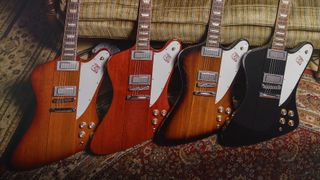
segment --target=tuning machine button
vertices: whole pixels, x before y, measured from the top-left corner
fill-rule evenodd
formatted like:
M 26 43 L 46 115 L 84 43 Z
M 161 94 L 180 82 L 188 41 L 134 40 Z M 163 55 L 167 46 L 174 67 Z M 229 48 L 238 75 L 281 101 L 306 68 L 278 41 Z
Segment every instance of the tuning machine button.
M 288 116 L 293 117 L 294 117 L 295 114 L 293 110 L 289 110 L 288 112 Z
M 79 138 L 83 138 L 85 135 L 86 134 L 85 131 L 80 131 L 79 134 Z
M 280 118 L 279 123 L 284 125 L 286 122 L 285 118 Z
M 154 116 L 158 116 L 159 115 L 159 111 L 160 110 L 157 109 L 153 110 L 153 114 Z
M 161 113 L 162 116 L 166 116 L 167 112 L 166 110 L 162 110 Z
M 294 125 L 294 121 L 293 120 L 289 120 L 288 123 L 289 126 L 293 127 Z
M 81 129 L 86 127 L 87 123 L 86 125 L 86 122 L 81 122 L 79 125 L 79 126 Z
M 90 128 L 88 129 L 93 129 L 95 127 L 95 123 L 94 122 L 90 122 L 88 127 Z
M 287 114 L 287 110 L 285 109 L 281 109 L 281 115 L 286 116 Z
M 232 112 L 232 110 L 229 106 L 228 109 L 227 107 L 225 111 L 227 115 L 230 115 Z
M 224 107 L 223 106 L 219 106 L 218 108 L 218 112 L 221 113 L 225 112 L 224 111 Z
M 218 121 L 216 122 L 221 122 L 222 120 L 222 116 L 220 115 L 218 115 L 216 119 Z
M 157 118 L 153 118 L 151 122 L 153 126 L 154 125 L 157 125 L 158 123 L 158 119 Z

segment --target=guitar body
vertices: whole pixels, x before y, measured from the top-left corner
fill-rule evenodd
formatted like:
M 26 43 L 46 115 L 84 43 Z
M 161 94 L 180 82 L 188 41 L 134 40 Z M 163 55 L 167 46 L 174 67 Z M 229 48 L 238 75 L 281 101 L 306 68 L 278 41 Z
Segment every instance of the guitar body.
M 131 60 L 131 54 L 135 47 L 114 55 L 107 63 L 107 70 L 112 84 L 113 92 L 112 102 L 108 111 L 93 137 L 91 144 L 91 150 L 96 154 L 108 154 L 123 150 L 143 142 L 152 138 L 154 133 L 159 125 L 163 122 L 164 117 L 160 112 L 168 112 L 170 108 L 168 101 L 168 97 L 167 92 L 168 88 L 168 84 L 174 64 L 175 58 L 179 51 L 180 51 L 181 45 L 178 41 L 171 41 L 161 50 L 150 50 L 154 52 L 152 60 Z M 147 74 L 152 75 L 151 87 L 149 89 L 137 91 L 130 91 L 129 89 L 134 87 L 128 82 L 130 75 L 138 74 Z M 140 97 L 150 96 L 150 99 L 128 99 L 127 96 L 142 96 Z M 153 112 L 157 110 L 157 114 Z
M 298 83 L 310 59 L 313 49 L 311 44 L 307 43 L 289 52 L 288 51 L 287 60 L 278 62 L 272 65 L 272 60 L 266 58 L 269 46 L 252 50 L 247 53 L 243 58 L 243 64 L 246 80 L 246 91 L 240 106 L 236 111 L 230 123 L 222 130 L 220 137 L 222 144 L 229 146 L 236 146 L 253 144 L 265 140 L 285 134 L 295 129 L 299 123 L 299 118 L 296 106 L 296 101 L 295 96 Z M 278 90 L 271 90 L 263 91 L 262 86 L 265 72 L 267 72 L 271 67 L 276 74 L 284 75 L 283 76 L 282 88 Z M 274 94 L 280 94 L 279 98 L 271 98 L 267 96 L 261 96 L 260 92 L 264 92 Z
M 11 160 L 11 165 L 16 168 L 21 169 L 28 169 L 33 168 L 65 158 L 84 149 L 89 138 L 95 127 L 99 121 L 96 112 L 96 99 L 99 85 L 103 75 L 103 66 L 111 54 L 106 50 L 100 50 L 90 61 L 82 61 L 78 60 L 79 64 L 79 70 L 75 71 L 65 71 L 57 70 L 57 64 L 61 57 L 55 60 L 39 66 L 34 69 L 31 76 L 32 85 L 36 98 L 36 108 L 35 115 L 30 126 L 14 151 Z M 53 96 L 54 88 L 58 86 L 73 86 L 78 87 L 76 97 Z M 51 108 L 74 108 L 75 112 L 54 112 Z M 69 99 L 65 102 L 60 101 Z
M 183 93 L 178 99 L 173 111 L 169 115 L 168 119 L 160 129 L 158 137 L 165 143 L 172 143 L 185 142 L 204 137 L 209 135 L 218 130 L 231 115 L 232 107 L 232 102 L 230 90 L 229 88 L 239 68 L 241 56 L 247 51 L 249 46 L 247 41 L 242 40 L 226 48 L 223 49 L 221 58 L 217 58 L 202 56 L 201 49 L 206 43 L 203 43 L 187 48 L 180 53 L 178 57 L 179 65 L 179 69 L 182 79 L 182 87 Z M 211 83 L 208 81 L 199 80 L 199 71 L 210 72 L 215 72 L 219 77 L 217 82 L 213 82 L 214 85 L 210 87 L 200 87 L 198 83 Z M 195 92 L 212 92 L 216 95 L 211 96 L 201 95 L 195 95 Z

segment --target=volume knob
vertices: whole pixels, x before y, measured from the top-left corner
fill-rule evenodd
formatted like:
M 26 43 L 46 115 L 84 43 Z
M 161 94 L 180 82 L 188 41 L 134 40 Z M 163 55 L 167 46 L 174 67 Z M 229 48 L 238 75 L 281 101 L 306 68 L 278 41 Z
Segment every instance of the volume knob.
M 284 116 L 288 115 L 287 114 L 287 110 L 285 109 L 281 109 L 281 114 Z
M 166 110 L 162 110 L 161 113 L 162 116 L 166 116 L 167 112 Z
M 153 114 L 154 116 L 158 116 L 159 115 L 159 111 L 160 110 L 157 109 L 153 110 Z
M 226 109 L 226 114 L 230 115 L 232 111 L 233 110 L 229 107 L 227 108 Z
M 286 121 L 285 118 L 280 118 L 279 123 L 281 124 L 285 124 Z
M 83 138 L 84 137 L 86 133 L 84 131 L 80 131 L 79 134 L 79 138 Z
M 288 116 L 293 117 L 294 117 L 295 114 L 294 111 L 290 110 L 288 112 Z
M 81 122 L 79 126 L 81 129 L 85 127 L 87 125 L 86 122 Z
M 88 129 L 93 129 L 95 127 L 95 123 L 94 122 L 90 122 L 88 127 L 90 128 Z
M 218 112 L 221 113 L 225 112 L 224 111 L 224 107 L 223 106 L 219 106 L 218 108 Z
M 219 115 L 217 117 L 217 122 L 221 122 L 222 121 L 222 117 L 223 116 Z
M 151 122 L 153 126 L 154 125 L 157 125 L 158 123 L 158 119 L 157 118 L 153 118 Z

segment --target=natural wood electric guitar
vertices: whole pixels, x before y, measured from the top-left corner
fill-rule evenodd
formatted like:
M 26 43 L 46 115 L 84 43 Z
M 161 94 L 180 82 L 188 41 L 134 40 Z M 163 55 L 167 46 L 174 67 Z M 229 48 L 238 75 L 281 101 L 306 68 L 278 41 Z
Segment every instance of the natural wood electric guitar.
M 13 153 L 11 160 L 11 165 L 15 168 L 25 169 L 32 168 L 58 160 L 62 159 L 84 149 L 91 134 L 94 130 L 98 122 L 98 118 L 96 112 L 96 104 L 97 90 L 100 84 L 104 71 L 102 67 L 108 59 L 110 55 L 107 50 L 100 50 L 90 61 L 82 61 L 76 56 L 77 42 L 77 32 L 80 2 L 77 0 L 69 0 L 67 6 L 63 44 L 61 57 L 35 68 L 31 76 L 32 85 L 36 96 L 36 108 L 35 115 L 30 126 L 17 146 Z
M 185 49 L 178 55 L 179 69 L 181 73 L 182 81 L 182 86 L 183 92 L 174 108 L 174 112 L 170 113 L 168 119 L 160 129 L 157 139 L 168 142 L 183 142 L 207 136 L 222 127 L 225 121 L 229 119 L 233 111 L 230 87 L 237 72 L 240 64 L 240 58 L 248 50 L 249 46 L 247 41 L 241 40 L 226 48 L 220 46 L 220 38 L 221 22 L 224 6 L 224 0 L 213 0 L 206 42 Z
M 313 50 L 312 44 L 304 43 L 296 49 L 286 51 L 285 49 L 291 0 L 280 0 L 277 18 L 272 43 L 264 47 L 251 50 L 243 56 L 243 67 L 246 79 L 245 83 L 246 87 L 246 91 L 241 104 L 228 126 L 222 132 L 220 138 L 221 142 L 225 145 L 231 146 L 235 146 L 252 144 L 288 133 L 296 128 L 299 122 L 299 118 L 296 106 L 295 97 L 297 85 L 311 57 Z
M 138 25 L 136 45 L 129 49 L 115 55 L 108 61 L 107 70 L 112 84 L 113 92 L 112 102 L 108 111 L 93 137 L 91 144 L 91 150 L 96 154 L 105 154 L 112 153 L 123 150 L 143 142 L 152 138 L 157 128 L 162 122 L 167 113 L 170 109 L 167 92 L 168 88 L 168 84 L 174 65 L 175 59 L 181 48 L 180 42 L 175 40 L 171 41 L 161 50 L 155 50 L 150 47 L 151 5 L 151 0 L 140 0 Z

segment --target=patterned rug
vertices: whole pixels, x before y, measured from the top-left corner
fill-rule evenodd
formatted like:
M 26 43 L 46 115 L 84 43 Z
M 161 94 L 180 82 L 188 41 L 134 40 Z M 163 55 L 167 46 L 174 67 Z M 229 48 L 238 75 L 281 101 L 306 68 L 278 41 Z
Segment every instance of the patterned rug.
M 95 156 L 82 152 L 59 162 L 30 171 L 18 172 L 10 171 L 0 167 L 0 179 L 109 179 L 152 179 L 156 178 L 165 179 L 319 179 L 320 174 L 320 86 L 313 78 L 310 72 L 306 72 L 299 85 L 297 97 L 297 103 L 301 120 L 300 127 L 290 134 L 265 142 L 256 145 L 239 148 L 225 148 L 216 143 L 216 135 L 188 144 L 171 147 L 160 147 L 150 141 L 123 152 L 116 153 L 108 156 Z M 25 121 L 26 117 L 30 117 L 30 107 L 34 107 L 33 96 L 29 79 L 31 71 L 36 65 L 43 63 L 55 57 L 60 47 L 59 32 L 54 31 L 45 20 L 45 0 L 0 0 L 0 143 L 0 156 L 2 156 L 19 123 Z

